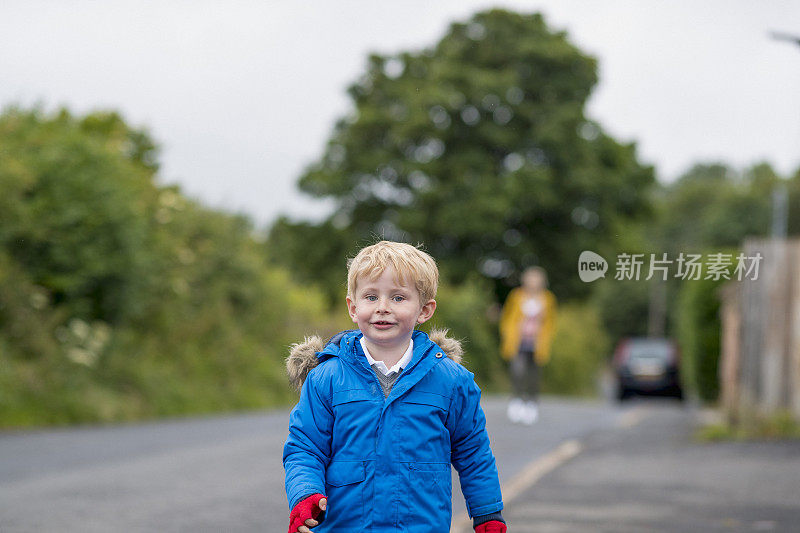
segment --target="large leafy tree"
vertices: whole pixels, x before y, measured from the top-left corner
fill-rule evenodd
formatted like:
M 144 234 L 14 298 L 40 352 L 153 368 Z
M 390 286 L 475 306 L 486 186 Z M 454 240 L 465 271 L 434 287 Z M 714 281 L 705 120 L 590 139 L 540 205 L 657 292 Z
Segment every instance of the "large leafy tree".
M 151 182 L 156 171 L 156 148 L 146 133 L 130 127 L 115 113 L 95 113 L 79 118 L 64 110 L 47 117 L 41 110 L 27 111 L 11 108 L 0 115 L 0 187 L 3 193 L 0 203 L 0 253 L 6 254 L 29 275 L 33 282 L 47 291 L 55 304 L 68 304 L 71 312 L 81 317 L 116 322 L 141 311 L 141 291 L 146 290 L 151 257 L 145 249 L 149 230 L 148 215 L 157 191 Z
M 567 294 L 583 290 L 574 270 L 581 249 L 605 250 L 626 225 L 646 211 L 644 191 L 653 181 L 652 170 L 637 163 L 634 146 L 617 143 L 584 114 L 585 103 L 597 81 L 596 61 L 571 44 L 564 33 L 550 31 L 540 15 L 522 15 L 499 9 L 477 14 L 468 23 L 454 23 L 438 44 L 428 49 L 391 56 L 371 55 L 365 75 L 349 89 L 355 109 L 337 124 L 322 157 L 301 176 L 299 187 L 313 196 L 335 198 L 335 210 L 313 238 L 312 225 L 279 220 L 274 231 L 284 243 L 293 233 L 309 247 L 337 248 L 333 253 L 315 254 L 324 261 L 316 262 L 306 255 L 296 256 L 273 240 L 276 256 L 295 265 L 296 272 L 311 279 L 331 269 L 329 258 L 353 252 L 358 247 L 377 238 L 425 242 L 449 278 L 458 283 L 477 270 L 497 280 L 512 283 L 516 272 L 530 264 L 542 264 L 550 270 L 555 287 Z M 346 238 L 330 239 L 331 228 L 336 228 Z

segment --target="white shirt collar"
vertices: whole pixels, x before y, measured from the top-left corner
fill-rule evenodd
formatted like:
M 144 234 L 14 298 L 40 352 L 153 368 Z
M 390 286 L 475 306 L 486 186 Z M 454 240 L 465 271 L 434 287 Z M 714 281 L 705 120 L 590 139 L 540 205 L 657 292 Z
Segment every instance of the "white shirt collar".
M 401 358 L 393 367 L 387 368 L 386 364 L 382 361 L 376 361 L 370 354 L 366 346 L 364 337 L 362 336 L 360 340 L 360 343 L 368 362 L 372 366 L 374 366 L 385 375 L 388 375 L 393 372 L 399 372 L 409 364 L 413 355 L 413 339 L 410 340 L 409 345 L 403 356 Z

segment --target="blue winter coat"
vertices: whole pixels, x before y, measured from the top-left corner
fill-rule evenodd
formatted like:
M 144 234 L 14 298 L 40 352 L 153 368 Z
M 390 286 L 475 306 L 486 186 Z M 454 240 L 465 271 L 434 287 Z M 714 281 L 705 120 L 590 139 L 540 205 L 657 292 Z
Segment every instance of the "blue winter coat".
M 485 417 L 480 405 L 480 391 L 471 372 L 445 355 L 443 350 L 423 332 L 414 331 L 414 348 L 412 360 L 399 376 L 387 398 L 364 357 L 357 354 L 355 346 L 362 334 L 355 330 L 342 333 L 320 351 L 321 344 L 301 347 L 314 356 L 318 365 L 309 372 L 301 390 L 300 400 L 290 415 L 289 434 L 283 453 L 286 488 L 290 509 L 308 494 L 321 493 L 329 497 L 324 523 L 312 529 L 317 533 L 353 531 L 430 533 L 436 531 L 449 531 L 452 512 L 451 463 L 457 469 L 470 517 L 498 512 L 503 507 L 497 471 L 485 428 Z

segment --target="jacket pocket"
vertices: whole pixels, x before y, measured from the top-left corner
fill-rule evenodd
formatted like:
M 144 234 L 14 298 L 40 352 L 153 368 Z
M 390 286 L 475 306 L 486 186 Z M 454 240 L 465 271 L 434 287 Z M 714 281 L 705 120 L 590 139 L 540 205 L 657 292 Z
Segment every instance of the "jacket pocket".
M 417 463 L 426 463 L 435 462 L 448 464 L 450 460 L 450 437 L 446 424 L 450 398 L 438 394 L 420 391 L 413 391 L 399 398 L 395 408 L 396 416 L 393 428 L 397 437 L 397 448 L 402 461 Z
M 450 398 L 435 393 L 422 391 L 412 391 L 403 397 L 402 402 L 422 405 L 432 406 L 444 411 L 448 409 Z
M 340 487 L 364 481 L 366 476 L 364 463 L 361 461 L 334 461 L 330 463 L 326 472 L 326 483 L 335 487 Z
M 334 460 L 352 461 L 364 459 L 363 451 L 369 449 L 371 444 L 371 438 L 375 433 L 380 414 L 383 397 L 372 396 L 369 391 L 364 389 L 352 389 L 333 392 L 332 399 L 333 422 L 330 447 L 334 455 Z
M 412 463 L 408 465 L 412 475 L 413 476 L 427 477 L 430 481 L 429 485 L 436 485 L 436 488 L 447 494 L 448 501 L 450 499 L 452 470 L 450 463 Z
M 402 522 L 405 531 L 413 532 L 422 531 L 449 530 L 452 516 L 452 476 L 451 465 L 447 463 L 429 462 L 406 463 L 409 487 L 412 487 L 405 506 L 405 511 Z
M 374 395 L 365 389 L 350 389 L 348 390 L 334 391 L 331 403 L 334 407 L 344 404 L 359 401 L 363 401 L 374 400 Z
M 364 512 L 366 469 L 363 461 L 331 461 L 326 471 L 326 495 L 328 499 L 325 521 L 320 527 L 320 531 L 349 531 L 361 527 L 365 519 Z

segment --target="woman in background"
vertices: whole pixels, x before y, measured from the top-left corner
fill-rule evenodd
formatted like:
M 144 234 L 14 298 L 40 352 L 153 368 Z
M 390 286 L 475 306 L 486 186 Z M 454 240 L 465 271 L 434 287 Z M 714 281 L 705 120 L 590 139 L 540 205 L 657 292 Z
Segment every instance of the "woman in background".
M 549 360 L 551 343 L 555 326 L 556 300 L 554 294 L 547 289 L 547 275 L 542 267 L 529 267 L 522 274 L 522 286 L 514 289 L 510 292 L 503 308 L 500 320 L 501 354 L 510 364 L 510 372 L 513 394 L 508 406 L 507 414 L 510 420 L 515 423 L 533 424 L 538 418 L 539 367 Z

